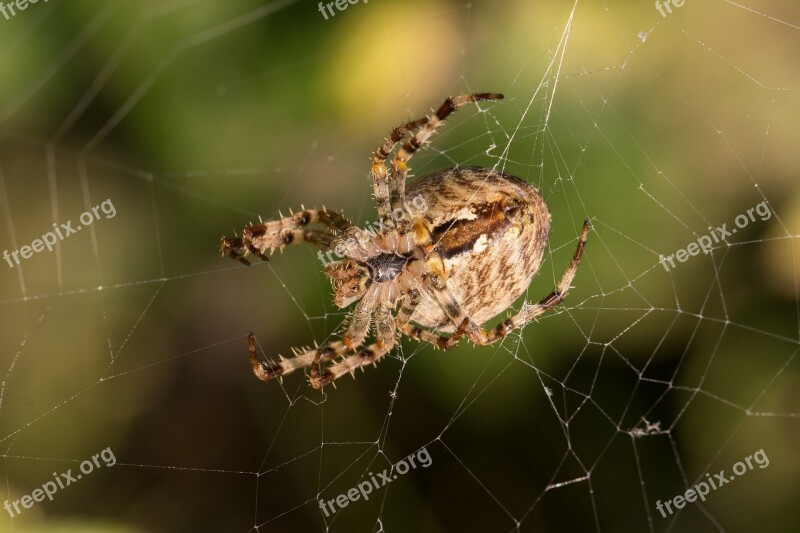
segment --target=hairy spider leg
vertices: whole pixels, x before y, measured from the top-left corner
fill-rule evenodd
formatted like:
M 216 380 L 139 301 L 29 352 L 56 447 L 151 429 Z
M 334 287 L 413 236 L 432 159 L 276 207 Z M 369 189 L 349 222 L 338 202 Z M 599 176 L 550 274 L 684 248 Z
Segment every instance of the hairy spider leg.
M 287 217 L 244 228 L 242 237 L 222 237 L 220 243 L 220 250 L 222 254 L 230 257 L 246 265 L 251 264 L 245 257 L 251 252 L 264 261 L 268 260 L 267 253 L 291 244 L 308 243 L 322 248 L 327 249 L 336 237 L 335 232 L 342 232 L 351 227 L 352 223 L 340 213 L 324 209 L 304 209 Z M 323 224 L 328 229 L 322 230 L 304 228 L 309 224 Z

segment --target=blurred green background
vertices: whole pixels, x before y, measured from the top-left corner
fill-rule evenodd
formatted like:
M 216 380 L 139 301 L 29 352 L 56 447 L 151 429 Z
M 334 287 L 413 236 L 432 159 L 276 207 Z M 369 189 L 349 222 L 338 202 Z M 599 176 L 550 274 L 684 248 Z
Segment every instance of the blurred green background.
M 4 499 L 15 500 L 109 446 L 118 464 L 96 471 L 14 518 L 0 509 L 0 531 L 722 531 L 791 532 L 798 523 L 800 415 L 800 285 L 798 153 L 800 6 L 776 0 L 746 3 L 690 1 L 663 18 L 652 2 L 384 0 L 356 3 L 326 21 L 313 1 L 60 1 L 32 4 L 0 24 L 0 250 L 12 251 L 109 198 L 118 212 L 13 268 L 0 261 L 0 452 Z M 376 218 L 368 174 L 371 153 L 395 125 L 428 112 L 448 95 L 478 90 L 505 92 L 505 101 L 461 109 L 411 163 L 415 176 L 454 164 L 498 166 L 539 186 L 554 218 L 546 260 L 525 299 L 546 296 L 568 263 L 583 218 L 594 221 L 587 251 L 565 307 L 492 347 L 461 346 L 446 354 L 409 340 L 377 366 L 318 392 L 299 374 L 265 384 L 255 379 L 247 365 L 247 332 L 253 330 L 266 355 L 290 354 L 290 347 L 324 342 L 343 320 L 313 249 L 293 248 L 249 269 L 218 255 L 217 241 L 261 217 L 271 219 L 301 205 L 342 209 L 360 225 Z M 433 462 L 326 519 L 316 500 L 331 499 L 425 445 Z M 654 506 L 761 448 L 771 461 L 665 520 Z M 766 199 L 775 215 L 744 227 L 708 256 L 695 257 L 667 272 L 658 261 Z

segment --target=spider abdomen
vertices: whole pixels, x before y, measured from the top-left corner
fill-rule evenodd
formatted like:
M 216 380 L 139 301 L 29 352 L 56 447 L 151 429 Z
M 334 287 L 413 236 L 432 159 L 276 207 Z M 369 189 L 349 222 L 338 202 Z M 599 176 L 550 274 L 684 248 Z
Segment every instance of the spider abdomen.
M 441 170 L 424 176 L 408 186 L 407 197 L 421 196 L 428 206 L 422 217 L 425 227 L 430 232 L 435 251 L 442 260 L 449 290 L 476 324 L 482 324 L 509 308 L 525 291 L 540 267 L 548 238 L 550 215 L 545 201 L 534 186 L 516 177 L 490 169 L 477 167 L 458 167 Z M 449 332 L 456 330 L 438 303 L 424 297 L 411 319 L 421 325 Z

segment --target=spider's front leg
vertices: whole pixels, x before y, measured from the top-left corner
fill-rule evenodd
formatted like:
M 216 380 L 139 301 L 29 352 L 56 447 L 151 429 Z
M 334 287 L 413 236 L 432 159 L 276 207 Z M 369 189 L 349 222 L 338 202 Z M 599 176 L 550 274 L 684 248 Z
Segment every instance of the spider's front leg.
M 258 360 L 254 334 L 250 333 L 249 338 L 249 358 L 254 374 L 262 381 L 268 381 L 275 378 L 280 378 L 298 369 L 310 366 L 318 357 L 320 362 L 325 362 L 343 354 L 347 351 L 347 347 L 340 341 L 333 342 L 314 349 L 295 350 L 295 356 L 289 359 L 281 357 L 279 362 L 263 362 Z
M 281 357 L 280 361 L 276 363 L 271 362 L 263 363 L 257 359 L 254 339 L 251 333 L 249 356 L 254 373 L 260 380 L 265 381 L 286 375 L 298 369 L 309 367 L 309 382 L 313 388 L 318 389 L 357 367 L 380 358 L 391 346 L 382 351 L 384 345 L 389 340 L 384 325 L 385 319 L 379 316 L 378 332 L 379 342 L 321 371 L 320 366 L 324 363 L 358 349 L 363 343 L 368 333 L 375 303 L 361 299 L 350 317 L 350 323 L 341 341 L 336 341 L 322 345 L 315 349 L 297 350 L 294 357 L 286 359 Z M 361 364 L 357 365 L 353 357 L 360 358 Z M 382 308 L 378 310 L 379 315 L 383 312 Z M 392 330 L 391 337 L 395 335 Z
M 382 306 L 375 312 L 375 318 L 377 341 L 336 363 L 327 368 L 321 377 L 317 378 L 312 367 L 311 386 L 317 389 L 347 374 L 354 375 L 354 371 L 367 365 L 376 363 L 396 345 L 396 331 L 390 308 Z
M 384 221 L 394 209 L 402 206 L 403 192 L 398 189 L 397 183 L 394 175 L 391 176 L 391 183 L 385 162 L 398 143 L 402 141 L 408 134 L 413 132 L 428 121 L 427 116 L 409 122 L 394 129 L 384 143 L 376 151 L 373 158 L 373 162 L 370 174 L 372 178 L 374 192 L 379 220 Z
M 472 103 L 488 100 L 499 100 L 505 98 L 501 93 L 474 93 L 447 98 L 431 117 L 420 119 L 414 122 L 419 125 L 419 130 L 402 148 L 398 150 L 392 164 L 390 187 L 391 191 L 391 206 L 393 210 L 403 207 L 405 202 L 405 184 L 408 172 L 408 162 L 413 156 L 437 130 L 447 117 L 460 107 Z
M 446 282 L 442 281 L 437 275 L 426 276 L 425 280 L 424 291 L 437 301 L 446 315 L 457 328 L 454 337 L 461 333 L 466 334 L 473 343 L 480 345 L 490 344 L 504 337 L 514 330 L 522 327 L 531 321 L 563 302 L 569 290 L 579 265 L 591 226 L 587 219 L 583 225 L 582 231 L 578 241 L 577 247 L 570 264 L 553 292 L 536 304 L 523 306 L 519 313 L 505 320 L 488 332 L 479 325 L 474 323 L 447 288 Z
M 266 253 L 270 253 L 276 248 L 282 248 L 287 245 L 303 243 L 311 244 L 327 250 L 335 238 L 334 231 L 343 231 L 352 226 L 351 222 L 339 213 L 323 210 L 311 209 L 305 209 L 288 217 L 244 228 L 241 237 L 222 237 L 220 244 L 220 252 L 246 265 L 251 263 L 245 258 L 250 252 L 265 261 L 269 260 Z M 327 228 L 322 230 L 305 228 L 311 224 L 323 224 Z
M 504 97 L 500 93 L 473 93 L 447 98 L 433 116 L 416 119 L 394 129 L 388 139 L 375 151 L 371 173 L 379 220 L 384 221 L 393 213 L 403 213 L 397 222 L 406 229 L 409 225 L 405 205 L 405 184 L 408 173 L 407 163 L 413 155 L 436 130 L 447 117 L 458 108 L 469 103 L 485 100 L 498 100 Z M 397 153 L 389 170 L 387 172 L 386 161 L 394 149 L 406 136 L 415 132 L 419 130 Z
M 368 332 L 371 321 L 372 309 L 365 299 L 361 299 L 356 306 L 350 318 L 350 323 L 343 337 L 342 343 L 349 352 L 361 346 Z M 320 388 L 335 378 L 329 375 L 330 369 L 325 370 L 320 377 L 319 368 L 323 353 L 319 349 L 316 356 L 312 362 L 309 374 L 309 380 L 312 387 L 316 389 Z

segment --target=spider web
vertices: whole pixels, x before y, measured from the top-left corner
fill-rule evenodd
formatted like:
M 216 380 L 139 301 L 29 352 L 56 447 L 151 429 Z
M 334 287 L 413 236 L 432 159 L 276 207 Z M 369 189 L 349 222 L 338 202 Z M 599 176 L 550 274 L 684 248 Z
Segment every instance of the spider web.
M 3 531 L 408 531 L 786 531 L 797 521 L 800 313 L 798 293 L 797 83 L 798 9 L 776 2 L 690 1 L 663 17 L 651 3 L 527 2 L 373 2 L 353 4 L 326 21 L 311 2 L 178 0 L 162 2 L 41 2 L 0 23 L 0 209 L 2 249 L 14 251 L 109 199 L 117 209 L 114 218 L 103 218 L 12 268 L 0 261 L 2 332 L 0 364 L 0 437 L 5 499 L 16 500 L 107 447 L 118 459 L 13 518 L 0 510 Z M 246 359 L 247 332 L 254 330 L 261 354 L 290 354 L 289 348 L 335 339 L 347 316 L 330 302 L 330 288 L 313 250 L 292 248 L 248 269 L 213 253 L 219 236 L 301 205 L 341 208 L 361 226 L 375 218 L 365 159 L 394 125 L 426 113 L 449 93 L 503 91 L 506 99 L 460 109 L 410 165 L 417 176 L 451 165 L 483 165 L 519 176 L 541 189 L 554 219 L 543 268 L 514 310 L 549 293 L 569 262 L 584 217 L 593 222 L 586 253 L 564 306 L 490 347 L 463 345 L 445 353 L 406 339 L 376 367 L 314 392 L 300 373 L 264 385 L 251 376 Z M 763 448 L 769 462 L 664 518 L 655 507 Z M 424 449 L 431 460 L 327 516 L 319 506 Z M 760 204 L 769 206 L 770 219 L 754 218 L 712 249 L 666 269 L 661 261 Z

